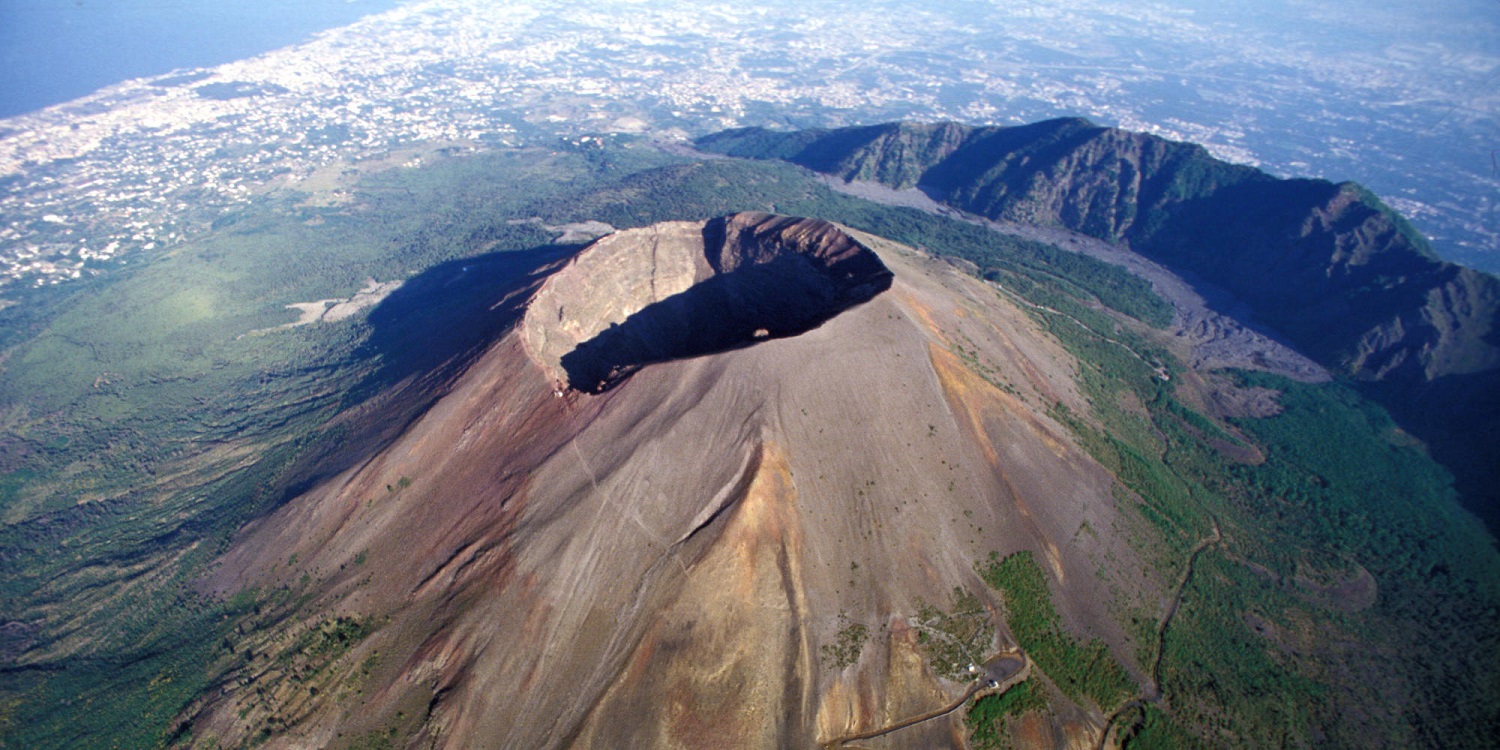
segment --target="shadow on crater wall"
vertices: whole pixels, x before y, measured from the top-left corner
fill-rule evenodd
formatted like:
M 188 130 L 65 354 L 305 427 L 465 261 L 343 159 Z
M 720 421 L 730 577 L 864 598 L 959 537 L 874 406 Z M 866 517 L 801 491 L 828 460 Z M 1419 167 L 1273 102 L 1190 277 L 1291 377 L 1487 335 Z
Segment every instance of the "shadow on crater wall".
M 870 250 L 858 262 L 827 265 L 812 255 L 790 252 L 762 262 L 714 275 L 682 292 L 649 305 L 579 345 L 560 359 L 571 388 L 595 394 L 609 389 L 640 368 L 650 364 L 722 352 L 744 347 L 762 340 L 794 336 L 814 328 L 850 308 L 869 300 L 890 287 L 893 276 Z M 719 250 L 712 241 L 708 242 L 710 253 Z

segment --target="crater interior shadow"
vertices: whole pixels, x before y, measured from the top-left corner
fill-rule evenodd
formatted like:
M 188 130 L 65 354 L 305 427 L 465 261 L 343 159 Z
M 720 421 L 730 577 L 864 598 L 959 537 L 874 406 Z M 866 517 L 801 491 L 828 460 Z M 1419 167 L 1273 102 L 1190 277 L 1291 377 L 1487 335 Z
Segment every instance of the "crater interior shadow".
M 768 339 L 794 336 L 812 329 L 852 307 L 869 300 L 890 287 L 893 274 L 867 249 L 868 257 L 827 267 L 807 254 L 788 252 L 768 261 L 716 274 L 680 293 L 651 304 L 581 344 L 560 359 L 571 389 L 593 393 L 609 390 L 645 365 L 728 351 Z M 707 246 L 717 252 L 712 241 Z

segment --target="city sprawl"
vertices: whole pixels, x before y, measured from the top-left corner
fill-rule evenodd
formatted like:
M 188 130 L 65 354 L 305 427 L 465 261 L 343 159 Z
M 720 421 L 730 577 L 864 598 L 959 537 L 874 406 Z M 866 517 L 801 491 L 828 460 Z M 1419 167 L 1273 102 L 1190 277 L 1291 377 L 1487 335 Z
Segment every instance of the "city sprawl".
M 1129 8 L 1037 5 L 1017 10 L 942 3 L 923 13 L 883 13 L 831 3 L 699 6 L 687 3 L 495 4 L 471 0 L 433 0 L 404 7 L 246 61 L 117 84 L 86 98 L 0 122 L 0 285 L 45 285 L 89 275 L 194 235 L 265 191 L 313 189 L 352 165 L 383 159 L 390 166 L 420 163 L 425 151 L 547 146 L 558 138 L 601 133 L 641 133 L 670 141 L 739 125 L 832 126 L 907 118 L 1010 124 L 1069 114 L 1206 145 L 1216 156 L 1282 174 L 1363 181 L 1413 220 L 1452 259 L 1494 270 L 1497 233 L 1493 197 L 1500 184 L 1485 135 L 1493 130 L 1497 95 L 1480 83 L 1500 69 L 1500 57 L 1422 41 L 1337 51 L 1276 34 L 1278 26 L 1234 30 L 1153 2 Z M 1383 19 L 1374 14 L 1363 22 L 1378 37 Z M 323 199 L 341 200 L 336 184 Z

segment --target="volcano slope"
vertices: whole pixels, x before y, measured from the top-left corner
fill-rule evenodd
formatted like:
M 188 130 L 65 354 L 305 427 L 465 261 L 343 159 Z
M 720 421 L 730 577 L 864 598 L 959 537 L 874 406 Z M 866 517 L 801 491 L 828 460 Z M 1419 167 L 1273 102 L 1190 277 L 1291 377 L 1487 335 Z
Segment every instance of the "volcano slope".
M 965 668 L 1016 645 L 998 595 L 982 581 L 975 564 L 992 551 L 1028 551 L 1041 564 L 1066 630 L 1099 639 L 1095 667 L 1118 676 L 1123 692 L 1148 679 L 1114 610 L 1163 611 L 1173 586 L 1123 540 L 1135 521 L 1118 507 L 1128 496 L 1049 413 L 1088 413 L 1075 385 L 1076 363 L 1024 313 L 983 282 L 923 253 L 821 221 L 744 213 L 706 222 L 674 222 L 618 232 L 594 243 L 544 283 L 520 325 L 493 343 L 444 397 L 385 449 L 291 502 L 244 532 L 206 585 L 219 593 L 285 591 L 291 615 L 259 630 L 248 624 L 236 644 L 243 665 L 191 711 L 182 736 L 278 747 L 813 747 L 948 705 L 973 683 Z M 1112 708 L 1042 681 L 1051 711 L 1033 716 L 1015 742 L 1034 746 L 1076 746 L 1097 741 Z M 961 711 L 869 742 L 871 746 L 961 747 L 965 737 Z

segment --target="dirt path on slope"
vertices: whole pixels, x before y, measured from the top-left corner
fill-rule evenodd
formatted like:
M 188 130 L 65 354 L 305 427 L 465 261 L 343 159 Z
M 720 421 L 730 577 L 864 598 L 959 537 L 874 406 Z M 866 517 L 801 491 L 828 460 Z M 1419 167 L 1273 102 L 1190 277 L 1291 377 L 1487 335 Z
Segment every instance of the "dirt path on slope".
M 1151 683 L 1141 694 L 1119 706 L 1106 717 L 1096 750 L 1104 750 L 1114 724 L 1122 714 L 1128 710 L 1157 702 L 1161 699 L 1160 672 L 1165 646 L 1165 638 L 1173 618 L 1178 611 L 1185 588 L 1191 578 L 1200 555 L 1210 547 L 1222 542 L 1222 535 L 1217 519 L 1211 519 L 1213 526 L 1212 535 L 1199 541 L 1192 550 L 1178 582 L 1173 597 L 1158 624 L 1156 648 L 1150 671 Z
M 1119 341 L 1103 336 L 1075 317 L 1054 308 L 1032 302 L 1009 290 L 998 283 L 990 281 L 984 282 L 1003 294 L 1014 303 L 1033 309 L 1060 317 L 1070 321 L 1094 336 L 1108 343 L 1112 343 L 1123 349 L 1129 354 L 1152 369 L 1158 378 L 1164 381 L 1170 380 L 1167 370 L 1161 363 L 1148 359 L 1127 345 Z
M 1002 694 L 1030 676 L 1030 659 L 1019 652 L 998 655 L 986 662 L 984 675 L 967 689 L 959 698 L 947 705 L 929 712 L 910 717 L 877 729 L 836 738 L 822 745 L 825 750 L 838 750 L 845 747 L 846 743 L 877 738 L 922 723 L 951 714 L 977 695 L 987 690 L 994 694 Z M 1013 670 L 1000 665 L 1007 660 L 1019 663 Z M 986 689 L 986 683 L 992 686 Z

